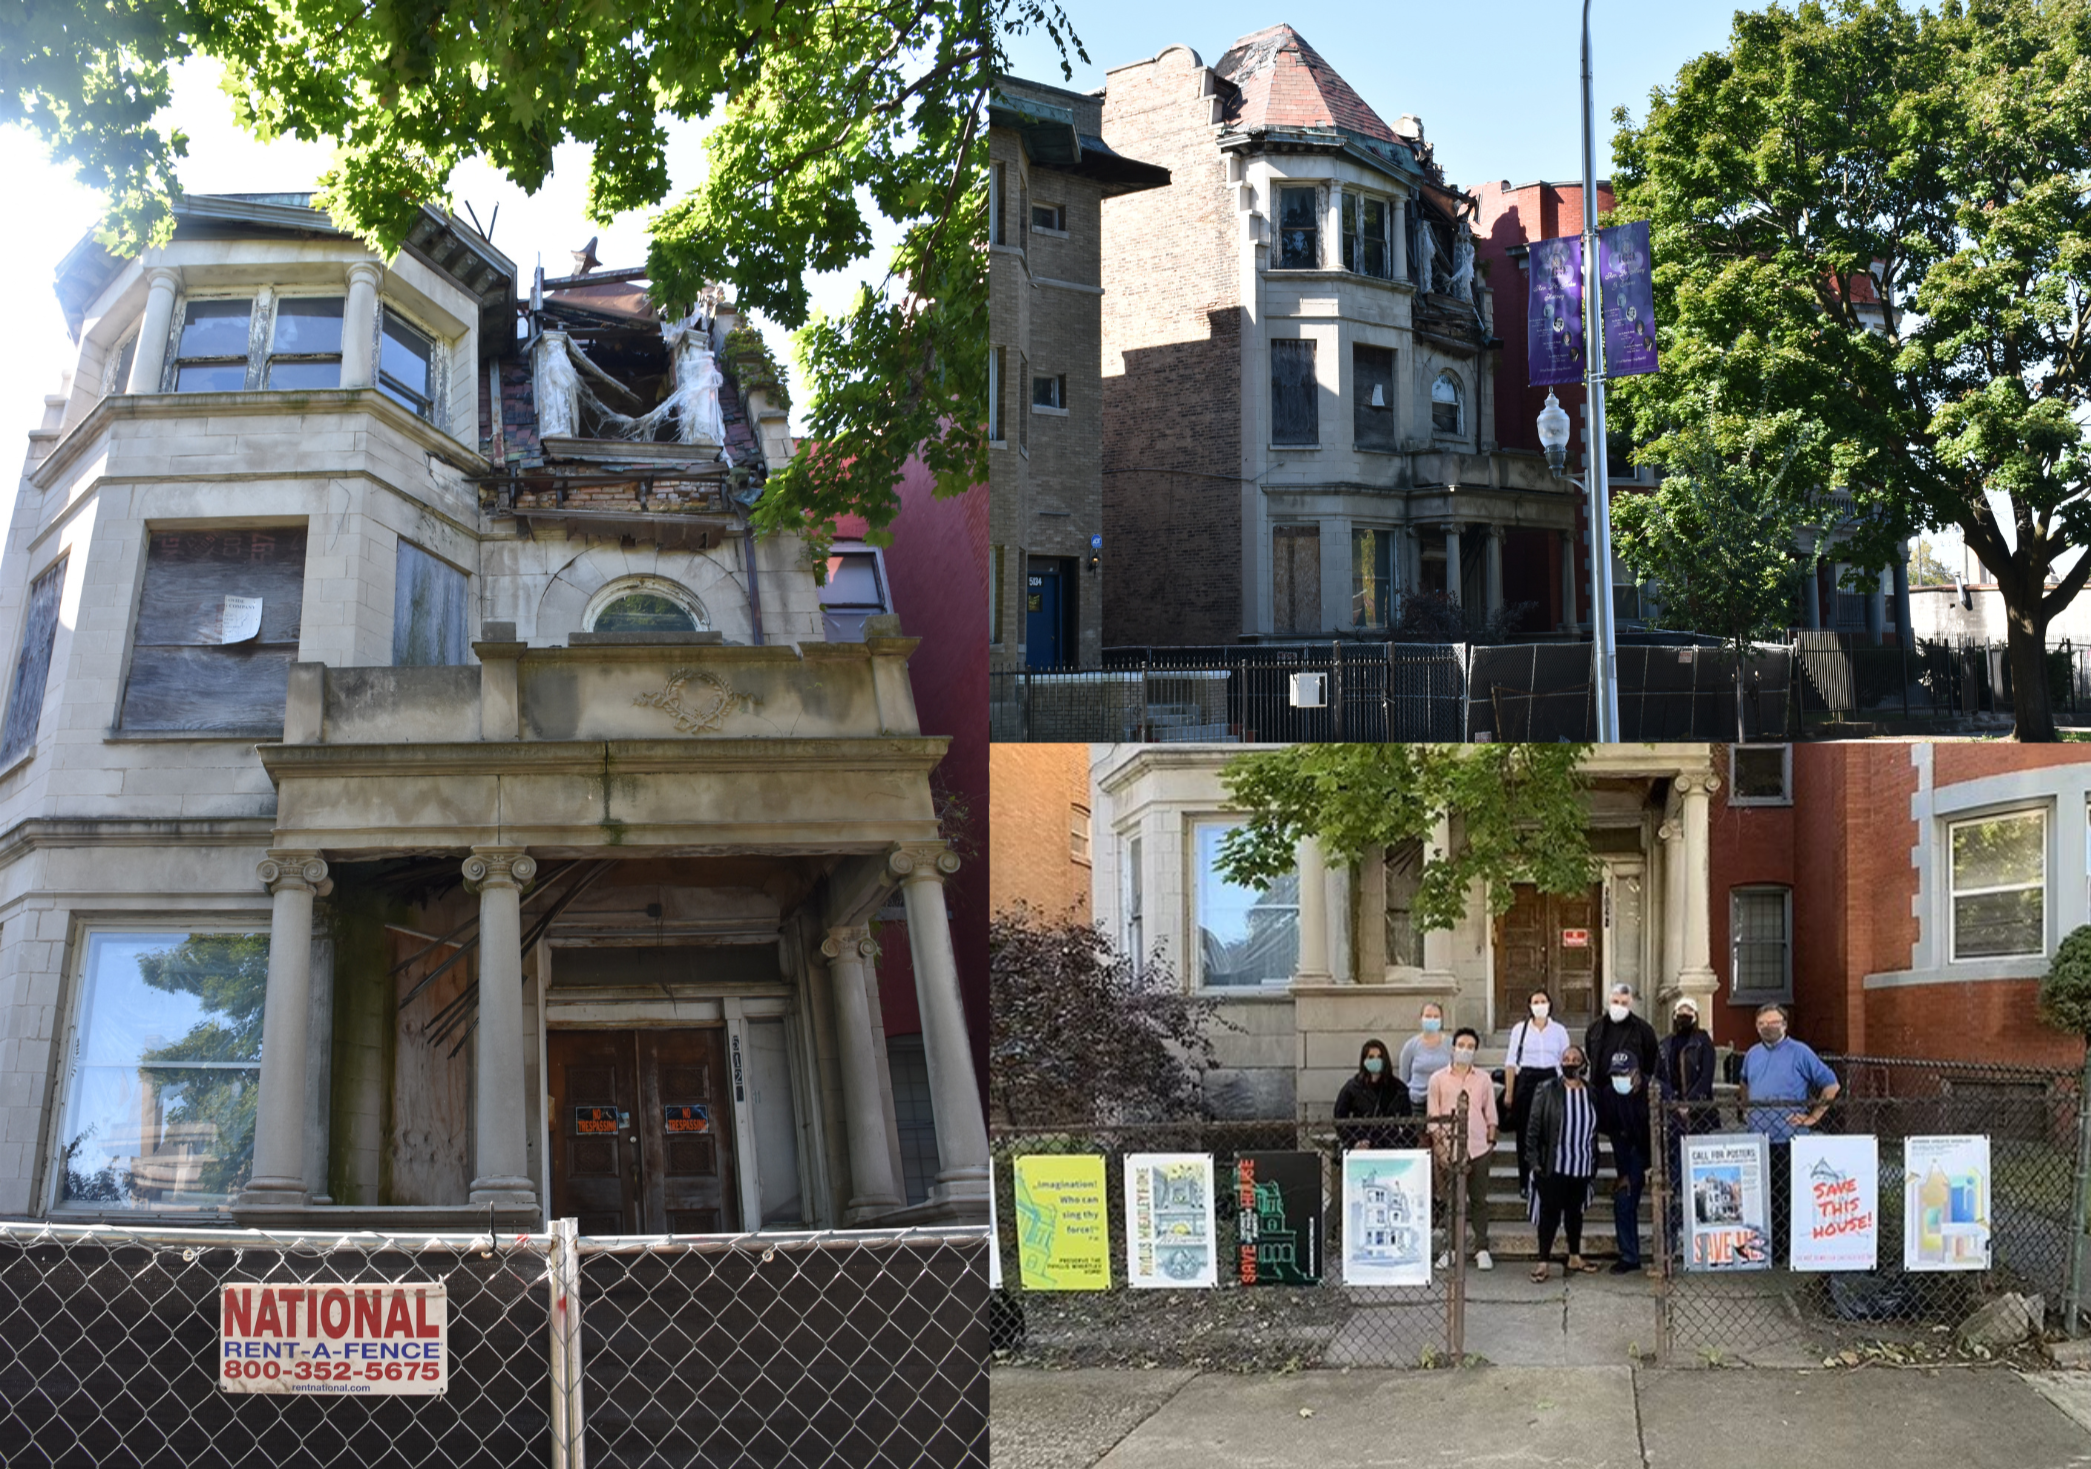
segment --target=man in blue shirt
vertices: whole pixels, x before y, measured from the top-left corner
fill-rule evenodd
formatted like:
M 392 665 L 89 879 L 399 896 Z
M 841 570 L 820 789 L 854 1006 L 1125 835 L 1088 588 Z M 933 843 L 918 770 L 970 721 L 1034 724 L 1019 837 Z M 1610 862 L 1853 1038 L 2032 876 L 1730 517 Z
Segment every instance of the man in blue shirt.
M 1807 1044 L 1787 1036 L 1787 1013 L 1780 1004 L 1765 1004 L 1756 1013 L 1756 1027 L 1761 1040 L 1744 1055 L 1740 1092 L 1746 1129 L 1768 1135 L 1770 1166 L 1768 1210 L 1771 1216 L 1775 1262 L 1788 1256 L 1791 1138 L 1817 1124 L 1841 1089 L 1833 1072 Z M 1753 1094 L 1772 1105 L 1750 1105 Z

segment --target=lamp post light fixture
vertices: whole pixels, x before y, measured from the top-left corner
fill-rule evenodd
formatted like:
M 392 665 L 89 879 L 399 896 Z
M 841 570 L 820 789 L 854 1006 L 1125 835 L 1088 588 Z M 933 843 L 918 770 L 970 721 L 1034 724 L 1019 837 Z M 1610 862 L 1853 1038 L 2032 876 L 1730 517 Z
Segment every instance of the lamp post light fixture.
M 1561 476 L 1564 467 L 1571 426 L 1569 417 L 1559 404 L 1554 393 L 1550 388 L 1545 406 L 1537 419 L 1538 434 L 1550 472 Z

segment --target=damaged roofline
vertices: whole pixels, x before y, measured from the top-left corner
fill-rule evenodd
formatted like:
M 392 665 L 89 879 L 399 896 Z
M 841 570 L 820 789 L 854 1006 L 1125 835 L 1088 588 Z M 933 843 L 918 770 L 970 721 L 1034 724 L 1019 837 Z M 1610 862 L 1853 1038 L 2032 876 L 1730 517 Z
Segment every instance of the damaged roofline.
M 1259 126 L 1221 134 L 1217 142 L 1222 152 L 1247 152 L 1264 147 L 1300 151 L 1340 153 L 1403 182 L 1419 185 L 1429 182 L 1421 167 L 1404 148 L 1394 155 L 1377 152 L 1337 129 L 1306 129 Z M 1471 203 L 1476 201 L 1464 191 L 1447 186 L 1432 185 Z

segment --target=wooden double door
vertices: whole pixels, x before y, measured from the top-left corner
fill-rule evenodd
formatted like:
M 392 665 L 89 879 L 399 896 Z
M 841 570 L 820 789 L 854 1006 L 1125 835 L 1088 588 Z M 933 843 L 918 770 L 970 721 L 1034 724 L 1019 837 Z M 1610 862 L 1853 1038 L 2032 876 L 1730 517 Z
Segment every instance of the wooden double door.
M 734 1133 L 724 1027 L 667 1029 L 551 1031 L 546 1035 L 552 1111 L 552 1216 L 575 1218 L 584 1235 L 737 1232 L 742 1228 L 735 1172 Z
M 1495 921 L 1495 1011 L 1498 1026 L 1506 1029 L 1527 1015 L 1530 993 L 1544 988 L 1553 998 L 1553 1018 L 1567 1024 L 1577 1037 L 1597 1012 L 1603 969 L 1604 912 L 1602 883 L 1570 894 L 1549 894 L 1522 883 L 1513 888 L 1513 907 Z

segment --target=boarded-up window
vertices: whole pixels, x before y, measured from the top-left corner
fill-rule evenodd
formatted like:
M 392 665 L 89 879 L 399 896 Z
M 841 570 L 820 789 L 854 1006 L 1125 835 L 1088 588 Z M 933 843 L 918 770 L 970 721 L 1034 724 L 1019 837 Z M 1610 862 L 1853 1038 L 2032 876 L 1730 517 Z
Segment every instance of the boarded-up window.
M 1318 409 L 1316 393 L 1314 343 L 1311 339 L 1282 338 L 1271 341 L 1273 444 L 1318 445 Z
M 1393 378 L 1394 354 L 1392 349 L 1359 344 L 1353 346 L 1354 433 L 1357 447 L 1391 449 L 1396 447 Z
M 467 578 L 463 573 L 403 539 L 398 544 L 395 595 L 394 666 L 457 666 L 467 663 Z
M 0 737 L 0 767 L 10 766 L 34 745 L 46 688 L 66 564 L 62 560 L 39 576 L 31 586 L 23 635 L 8 705 L 4 733 Z
M 151 535 L 120 724 L 127 730 L 176 730 L 272 733 L 282 728 L 288 669 L 298 654 L 307 535 L 303 526 L 258 529 L 156 530 Z
M 1278 526 L 1273 532 L 1274 629 L 1279 632 L 1316 633 L 1322 631 L 1319 533 L 1318 526 Z

